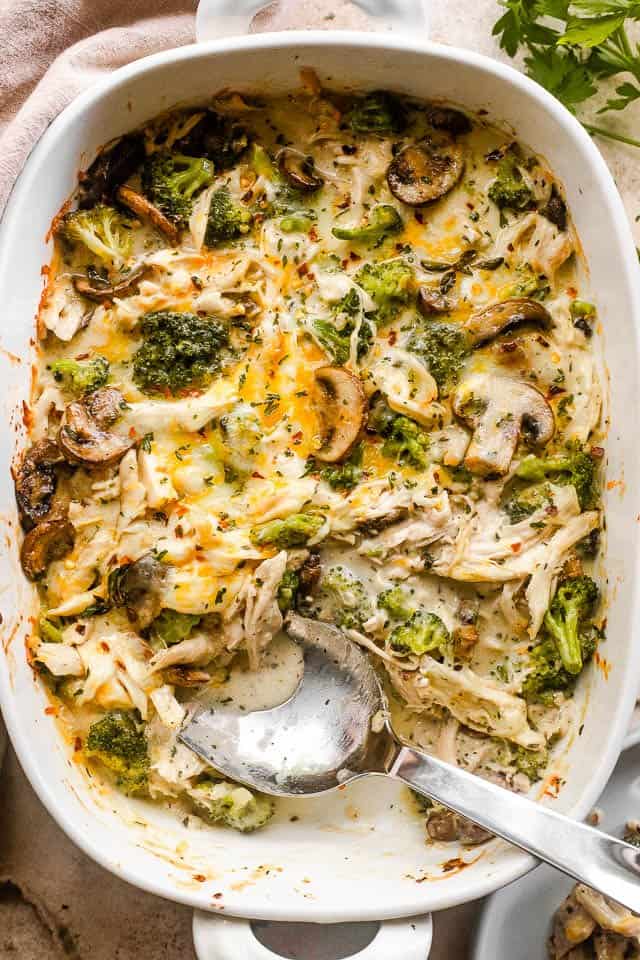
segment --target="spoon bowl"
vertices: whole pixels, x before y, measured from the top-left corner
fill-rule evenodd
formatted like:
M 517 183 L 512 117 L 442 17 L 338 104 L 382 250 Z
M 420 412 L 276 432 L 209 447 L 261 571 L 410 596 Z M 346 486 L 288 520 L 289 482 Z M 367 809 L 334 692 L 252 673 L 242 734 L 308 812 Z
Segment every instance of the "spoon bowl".
M 183 743 L 208 760 L 223 774 L 268 794 L 287 797 L 313 795 L 331 790 L 365 773 L 385 772 L 391 759 L 387 754 L 395 746 L 384 725 L 385 701 L 378 679 L 365 654 L 339 630 L 321 622 L 290 615 L 287 624 L 288 635 L 302 645 L 304 670 L 297 688 L 285 702 L 273 708 L 248 712 L 231 705 L 216 706 L 215 711 L 201 704 L 196 707 L 180 736 Z

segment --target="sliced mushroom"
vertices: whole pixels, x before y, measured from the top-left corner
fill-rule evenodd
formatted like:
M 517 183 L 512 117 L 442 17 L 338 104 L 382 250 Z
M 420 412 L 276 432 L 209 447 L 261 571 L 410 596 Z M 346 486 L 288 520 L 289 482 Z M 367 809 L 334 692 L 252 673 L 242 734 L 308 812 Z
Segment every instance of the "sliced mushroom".
M 150 625 L 162 608 L 162 589 L 166 580 L 168 568 L 155 554 L 150 552 L 144 555 L 134 562 L 121 565 L 109 574 L 108 583 L 109 598 L 115 606 L 125 607 L 131 619 L 143 629 Z
M 426 137 L 418 143 L 410 145 L 401 150 L 392 161 L 387 170 L 387 181 L 392 194 L 401 201 L 411 206 L 422 206 L 438 199 L 450 191 L 461 178 L 464 168 L 464 157 L 462 148 L 449 137 L 443 134 L 437 137 Z
M 488 307 L 479 313 L 471 316 L 463 325 L 470 336 L 472 344 L 477 347 L 486 343 L 503 333 L 510 332 L 516 328 L 528 324 L 536 326 L 543 330 L 547 331 L 553 327 L 552 317 L 546 308 L 538 301 L 527 298 L 511 298 Z
M 435 105 L 430 105 L 427 110 L 427 115 L 429 122 L 435 129 L 447 132 L 454 136 L 462 135 L 468 133 L 472 130 L 472 124 L 467 115 L 462 112 L 452 108 Z
M 424 316 L 430 316 L 451 310 L 451 303 L 443 293 L 438 289 L 426 286 L 421 286 L 418 291 L 417 300 L 417 306 L 420 313 Z
M 149 222 L 167 237 L 172 245 L 177 245 L 179 240 L 179 229 L 167 217 L 144 196 L 127 186 L 120 186 L 117 192 L 118 199 L 136 215 Z
M 181 688 L 188 688 L 201 686 L 207 684 L 211 681 L 211 674 L 206 671 L 185 666 L 176 666 L 165 669 L 163 673 L 165 682 Z
M 325 181 L 316 171 L 311 157 L 301 155 L 299 152 L 285 148 L 278 154 L 278 164 L 281 173 L 293 188 L 306 192 L 315 192 L 323 186 Z
M 97 276 L 92 278 L 85 275 L 78 275 L 71 277 L 76 292 L 86 298 L 96 302 L 101 302 L 125 296 L 134 290 L 146 273 L 153 269 L 147 264 L 142 264 L 117 283 L 112 283 Z
M 432 840 L 448 842 L 457 841 L 466 845 L 476 845 L 487 841 L 492 838 L 492 834 L 451 810 L 436 805 L 427 815 L 426 826 L 428 835 Z
M 322 425 L 324 440 L 324 444 L 315 455 L 317 460 L 330 463 L 339 461 L 347 455 L 356 442 L 364 423 L 366 407 L 366 399 L 360 379 L 343 368 L 326 366 L 315 371 L 316 388 L 315 393 L 316 409 Z
M 553 436 L 555 425 L 552 409 L 540 392 L 527 383 L 495 375 L 484 375 L 475 373 L 459 385 L 453 397 L 453 408 L 456 415 L 474 431 L 464 461 L 465 465 L 471 472 L 484 476 L 505 474 L 508 470 L 520 437 L 523 432 L 529 441 L 543 447 Z
M 21 549 L 21 563 L 25 573 L 30 580 L 35 580 L 43 574 L 50 562 L 61 558 L 72 550 L 74 542 L 74 530 L 72 524 L 66 519 L 57 519 L 41 522 L 26 534 Z
M 24 529 L 28 530 L 48 517 L 52 510 L 54 496 L 57 486 L 57 477 L 54 467 L 65 459 L 54 440 L 45 439 L 33 445 L 25 454 L 21 464 L 15 475 L 15 491 L 21 522 Z
M 129 134 L 124 136 L 109 149 L 103 150 L 90 166 L 88 170 L 80 175 L 80 207 L 89 208 L 101 201 L 108 202 L 119 185 L 129 178 L 143 162 L 145 158 L 144 137 L 140 134 Z
M 58 444 L 66 459 L 71 461 L 92 465 L 107 465 L 117 462 L 134 443 L 131 439 L 112 433 L 106 429 L 121 415 L 123 402 L 121 394 L 114 388 L 105 387 L 95 391 L 81 400 L 70 403 L 66 408 L 58 435 Z

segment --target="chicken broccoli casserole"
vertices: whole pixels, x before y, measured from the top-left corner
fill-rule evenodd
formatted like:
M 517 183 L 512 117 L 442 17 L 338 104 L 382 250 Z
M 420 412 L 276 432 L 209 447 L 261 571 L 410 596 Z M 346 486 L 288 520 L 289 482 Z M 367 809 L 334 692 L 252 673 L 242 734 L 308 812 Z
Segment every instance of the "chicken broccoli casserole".
M 204 690 L 224 692 L 237 672 L 270 674 L 272 650 L 290 609 L 334 623 L 369 652 L 385 683 L 397 728 L 416 745 L 519 791 L 545 777 L 551 747 L 572 727 L 576 684 L 600 639 L 599 590 L 592 576 L 599 543 L 600 392 L 592 345 L 596 311 L 582 292 L 576 238 L 560 186 L 539 156 L 479 116 L 382 92 L 352 95 L 323 91 L 308 72 L 301 93 L 269 100 L 226 94 L 199 108 L 175 110 L 108 145 L 79 180 L 78 190 L 53 224 L 54 252 L 38 316 L 38 363 L 30 415 L 30 445 L 13 470 L 24 536 L 21 564 L 40 594 L 40 616 L 28 648 L 82 763 L 99 779 L 131 794 L 192 809 L 205 819 L 245 830 L 261 826 L 272 814 L 272 802 L 224 780 L 177 740 L 187 703 Z M 440 807 L 426 810 L 428 837 L 473 841 L 484 836 Z

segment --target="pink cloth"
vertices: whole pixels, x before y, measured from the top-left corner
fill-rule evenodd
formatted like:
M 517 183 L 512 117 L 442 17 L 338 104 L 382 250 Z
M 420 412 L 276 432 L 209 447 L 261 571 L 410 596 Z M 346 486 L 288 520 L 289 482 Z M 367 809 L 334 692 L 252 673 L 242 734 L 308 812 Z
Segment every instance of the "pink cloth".
M 0 37 L 3 47 L 0 63 L 0 212 L 32 147 L 56 115 L 78 94 L 106 73 L 146 55 L 193 42 L 197 0 L 0 0 Z M 371 27 L 368 17 L 349 0 L 273 0 L 256 19 L 251 29 L 258 31 L 310 28 L 331 29 L 342 28 L 365 29 Z
M 3 47 L 0 59 L 0 211 L 32 147 L 55 116 L 79 93 L 101 76 L 136 59 L 169 48 L 193 42 L 196 0 L 0 0 L 0 35 Z

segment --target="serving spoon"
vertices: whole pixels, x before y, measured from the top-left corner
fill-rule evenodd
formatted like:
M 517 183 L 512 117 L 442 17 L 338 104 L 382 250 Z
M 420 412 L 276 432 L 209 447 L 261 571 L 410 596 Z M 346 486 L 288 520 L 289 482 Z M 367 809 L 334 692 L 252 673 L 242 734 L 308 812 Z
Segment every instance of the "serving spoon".
M 304 669 L 298 688 L 287 701 L 271 709 L 248 712 L 230 706 L 210 707 L 197 705 L 180 732 L 179 739 L 224 775 L 266 794 L 288 798 L 321 794 L 368 774 L 390 776 L 450 809 L 640 914 L 640 849 L 569 818 L 401 742 L 390 725 L 385 696 L 368 657 L 336 627 L 292 613 L 287 620 L 287 633 L 302 646 Z

